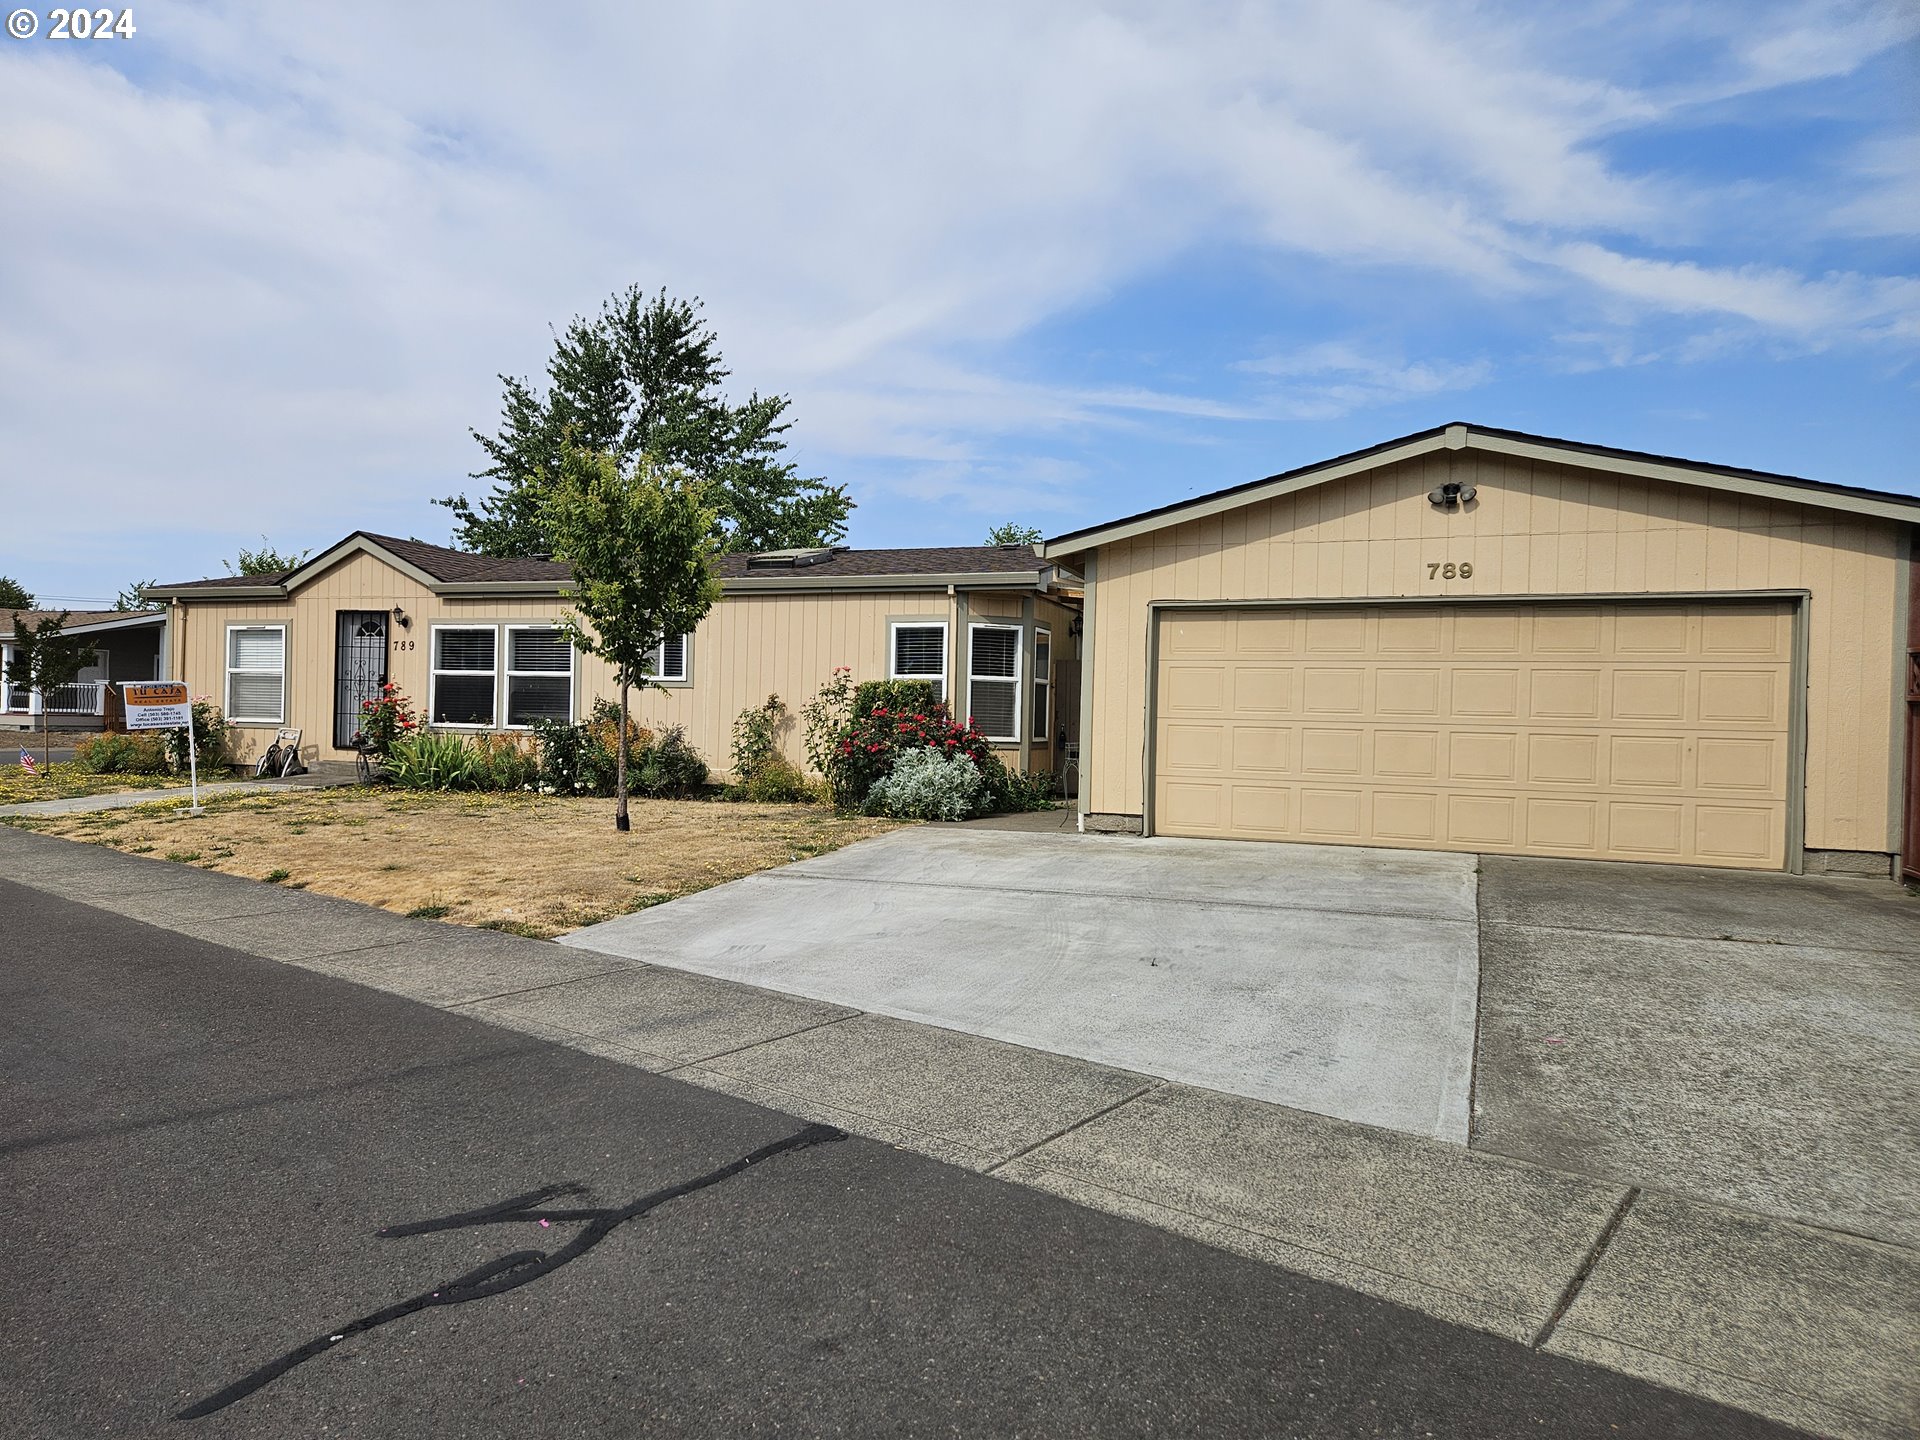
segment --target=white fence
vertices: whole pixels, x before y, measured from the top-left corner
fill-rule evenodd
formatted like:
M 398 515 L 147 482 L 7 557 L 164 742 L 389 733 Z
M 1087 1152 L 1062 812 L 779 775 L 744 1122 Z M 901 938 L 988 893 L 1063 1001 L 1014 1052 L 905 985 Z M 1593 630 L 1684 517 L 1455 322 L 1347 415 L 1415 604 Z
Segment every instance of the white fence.
M 43 698 L 40 692 L 10 684 L 4 687 L 4 705 L 0 706 L 6 713 L 81 716 L 104 716 L 108 682 L 95 680 L 74 682 L 53 689 Z

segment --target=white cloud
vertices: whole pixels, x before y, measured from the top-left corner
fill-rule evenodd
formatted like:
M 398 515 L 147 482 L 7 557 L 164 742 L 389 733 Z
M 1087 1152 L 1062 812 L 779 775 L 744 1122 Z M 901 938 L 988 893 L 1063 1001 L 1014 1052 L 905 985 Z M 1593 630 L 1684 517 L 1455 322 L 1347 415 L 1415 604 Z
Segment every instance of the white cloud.
M 759 388 L 792 392 L 809 453 L 899 464 L 937 489 L 951 472 L 1019 490 L 1023 436 L 1326 415 L 1483 384 L 1490 364 L 1321 347 L 1171 383 L 1061 381 L 1010 363 L 1008 343 L 1211 244 L 1538 307 L 1542 337 L 1567 328 L 1627 337 L 1650 317 L 1822 346 L 1913 337 L 1914 282 L 1897 276 L 1808 274 L 1765 254 L 1675 258 L 1660 247 L 1709 203 L 1673 179 L 1621 171 L 1598 142 L 1713 101 L 1851 67 L 1913 30 L 1897 7 L 1779 4 L 1581 12 L 1399 0 L 1304 0 L 1301 4 L 876 6 L 475 7 L 469 4 L 258 6 L 155 4 L 115 71 L 106 46 L 0 45 L 0 187 L 8 213 L 8 264 L 0 269 L 0 377 L 12 532 L 78 551 L 100 524 L 66 497 L 95 495 L 117 523 L 192 537 L 175 568 L 204 568 L 235 537 L 315 545 L 361 522 L 444 533 L 421 498 L 461 487 L 477 453 L 465 430 L 496 412 L 495 371 L 538 368 L 550 326 L 632 280 L 705 296 L 736 373 Z M 1852 176 L 1862 233 L 1893 233 L 1911 150 L 1872 152 Z M 1069 470 L 1042 497 L 1087 483 Z

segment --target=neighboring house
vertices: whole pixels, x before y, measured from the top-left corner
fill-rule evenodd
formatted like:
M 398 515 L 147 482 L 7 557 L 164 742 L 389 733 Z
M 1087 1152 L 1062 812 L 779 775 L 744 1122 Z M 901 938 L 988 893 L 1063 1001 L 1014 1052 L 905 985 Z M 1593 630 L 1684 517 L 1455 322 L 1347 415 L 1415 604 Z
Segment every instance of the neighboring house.
M 62 634 L 85 637 L 95 645 L 95 657 L 74 682 L 43 696 L 5 679 L 14 657 L 14 613 L 0 611 L 0 729 L 40 729 L 42 708 L 46 710 L 48 728 L 97 730 L 120 719 L 119 695 L 113 687 L 121 682 L 160 679 L 167 615 L 162 611 L 32 611 L 17 612 L 26 623 L 35 624 L 50 616 L 67 615 Z
M 569 570 L 555 561 L 486 557 L 412 540 L 357 532 L 290 572 L 153 586 L 146 593 L 169 604 L 169 672 L 219 700 L 235 730 L 237 759 L 251 759 L 280 726 L 299 727 L 308 758 L 339 758 L 349 751 L 363 702 L 391 679 L 443 730 L 526 731 L 535 719 L 584 719 L 595 699 L 617 696 L 611 669 L 597 657 L 576 652 L 553 625 L 568 609 Z M 636 717 L 655 728 L 678 724 L 716 772 L 727 770 L 735 717 L 777 693 L 795 715 L 782 740 L 790 759 L 805 764 L 798 710 L 840 666 L 856 679 L 928 678 L 961 717 L 970 714 L 1017 769 L 1057 769 L 1058 744 L 1073 732 L 1078 673 L 1078 581 L 1026 546 L 856 550 L 844 547 L 725 557 L 717 564 L 725 595 L 694 633 L 664 643 L 653 667 L 662 687 L 634 695 Z
M 1919 499 L 1454 423 L 1318 464 L 1048 540 L 1039 551 L 1086 578 L 1081 807 L 1083 829 L 1879 874 L 1920 839 L 1913 795 L 1920 756 L 1920 619 L 1913 618 Z

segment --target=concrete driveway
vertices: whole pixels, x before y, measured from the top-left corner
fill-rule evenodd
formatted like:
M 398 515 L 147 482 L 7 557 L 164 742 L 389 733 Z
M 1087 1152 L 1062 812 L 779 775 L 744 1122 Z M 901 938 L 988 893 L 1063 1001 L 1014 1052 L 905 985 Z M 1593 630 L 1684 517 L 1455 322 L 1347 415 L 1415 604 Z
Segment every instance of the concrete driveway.
M 572 933 L 562 943 L 927 1023 L 1350 1120 L 1462 1142 L 1468 1135 L 1478 961 L 1474 856 L 1410 851 L 1027 833 L 920 826 Z
M 1657 1189 L 1911 1246 L 1920 1243 L 1920 900 L 1885 882 L 1670 867 L 1484 857 L 1480 876 L 1481 1008 L 1473 1147 L 1626 1184 Z

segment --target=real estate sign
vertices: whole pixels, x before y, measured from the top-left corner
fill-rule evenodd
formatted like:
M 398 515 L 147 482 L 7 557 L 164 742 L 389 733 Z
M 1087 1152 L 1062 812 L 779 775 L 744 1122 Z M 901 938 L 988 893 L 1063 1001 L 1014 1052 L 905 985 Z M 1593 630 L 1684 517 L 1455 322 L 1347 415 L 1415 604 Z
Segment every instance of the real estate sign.
M 187 684 L 183 682 L 149 682 L 123 684 L 126 726 L 130 730 L 168 729 L 191 726 L 191 707 Z

